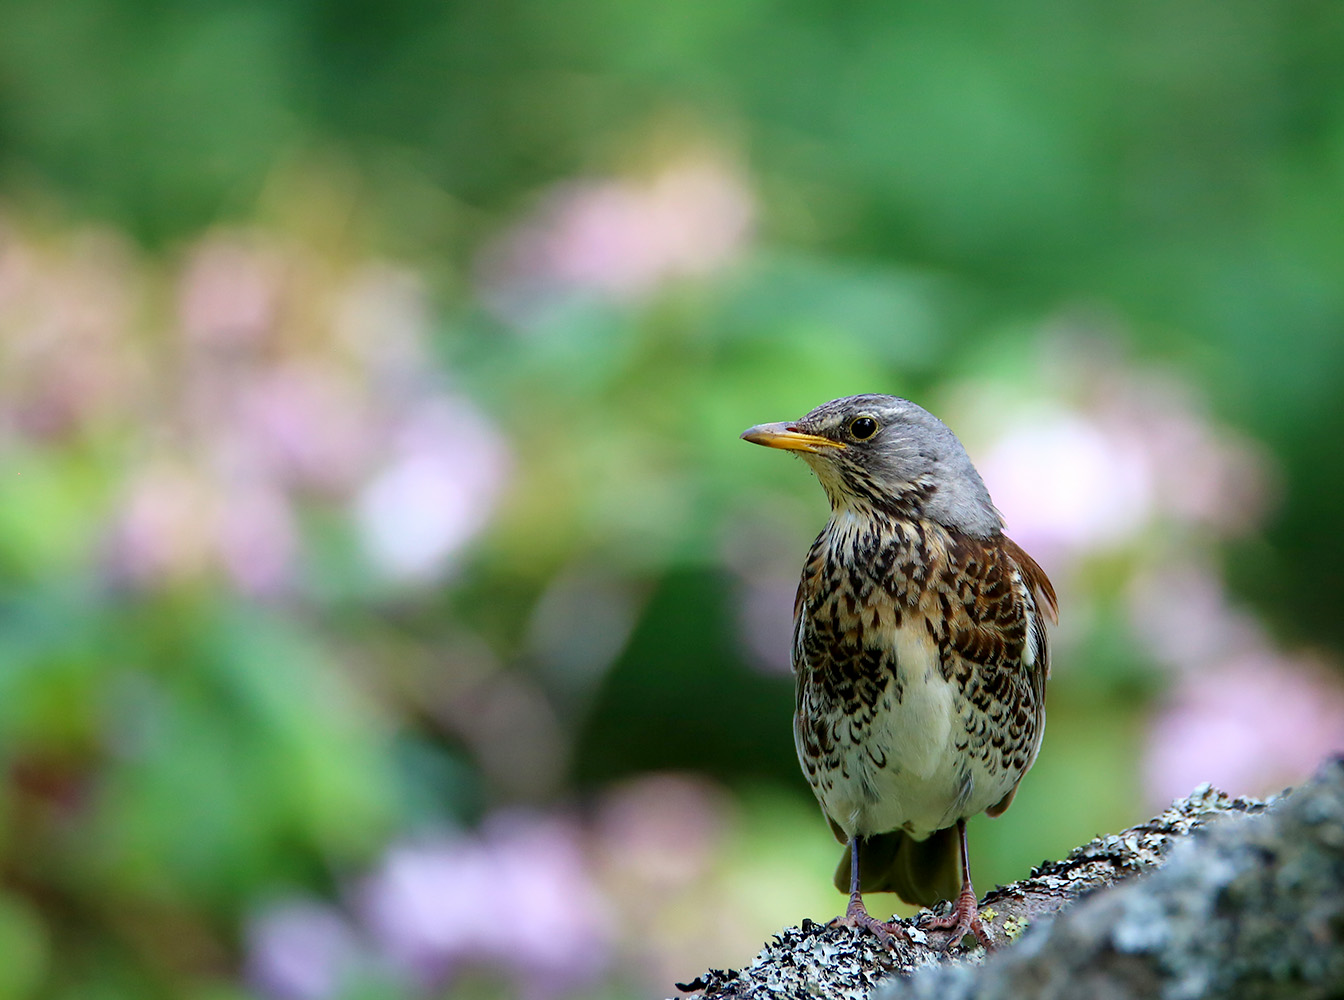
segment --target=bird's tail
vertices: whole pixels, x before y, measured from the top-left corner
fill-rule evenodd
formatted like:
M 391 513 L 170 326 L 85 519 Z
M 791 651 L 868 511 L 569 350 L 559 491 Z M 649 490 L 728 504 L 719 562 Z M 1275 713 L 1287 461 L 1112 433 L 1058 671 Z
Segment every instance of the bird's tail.
M 901 830 L 859 839 L 860 888 L 862 892 L 895 892 L 905 903 L 929 907 L 938 901 L 955 899 L 961 887 L 959 843 L 956 826 L 938 831 L 920 842 Z M 834 876 L 835 885 L 841 892 L 848 893 L 850 889 L 850 849 L 848 845 Z

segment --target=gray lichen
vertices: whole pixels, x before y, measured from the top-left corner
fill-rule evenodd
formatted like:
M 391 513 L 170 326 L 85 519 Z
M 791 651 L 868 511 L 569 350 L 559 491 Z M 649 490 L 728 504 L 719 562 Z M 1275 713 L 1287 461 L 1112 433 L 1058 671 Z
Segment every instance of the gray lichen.
M 1210 996 L 1283 998 L 1344 996 L 1344 759 L 1328 762 L 1310 783 L 1273 803 L 1231 798 L 1205 785 L 1146 824 L 1081 845 L 1062 860 L 1036 868 L 1028 878 L 990 893 L 983 904 L 994 913 L 989 925 L 998 947 L 988 958 L 980 949 L 948 956 L 941 949 L 946 932 L 919 929 L 929 910 L 903 922 L 914 940 L 885 947 L 872 935 L 811 923 L 785 930 L 743 971 L 710 971 L 685 987 L 696 998 L 774 998 L 868 1000 L 990 1000 L 994 998 L 1155 997 L 1171 1000 Z

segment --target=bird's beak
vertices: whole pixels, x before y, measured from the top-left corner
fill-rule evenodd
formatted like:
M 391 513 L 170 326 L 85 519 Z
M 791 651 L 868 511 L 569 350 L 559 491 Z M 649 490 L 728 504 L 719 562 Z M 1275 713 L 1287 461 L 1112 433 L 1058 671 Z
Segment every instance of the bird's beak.
M 795 425 L 783 422 L 757 425 L 741 433 L 741 438 L 750 442 L 773 448 L 818 454 L 831 449 L 844 449 L 847 445 L 822 436 L 804 433 L 796 429 Z

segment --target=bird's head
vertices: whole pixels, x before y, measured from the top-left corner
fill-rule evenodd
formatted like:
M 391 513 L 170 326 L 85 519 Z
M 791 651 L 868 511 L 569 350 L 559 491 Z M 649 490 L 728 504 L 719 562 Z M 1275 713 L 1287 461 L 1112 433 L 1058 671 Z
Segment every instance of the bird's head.
M 756 425 L 741 434 L 743 440 L 795 452 L 811 466 L 826 491 L 834 511 L 866 508 L 899 516 L 926 518 L 976 537 L 987 538 L 1000 532 L 1003 523 L 980 477 L 957 436 L 934 415 L 906 399 L 877 393 L 842 398 L 823 404 L 796 421 Z

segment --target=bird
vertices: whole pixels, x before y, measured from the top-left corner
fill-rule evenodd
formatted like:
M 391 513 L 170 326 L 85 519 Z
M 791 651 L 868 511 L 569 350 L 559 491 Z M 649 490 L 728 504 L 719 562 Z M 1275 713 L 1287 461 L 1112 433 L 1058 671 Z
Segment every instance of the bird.
M 960 440 L 938 417 L 906 398 L 866 393 L 828 401 L 795 421 L 755 425 L 740 435 L 748 442 L 792 452 L 809 464 L 829 499 L 830 516 L 808 552 L 795 600 L 791 655 L 795 686 L 794 740 L 800 765 L 837 840 L 846 846 L 833 881 L 850 899 L 840 925 L 870 930 L 887 943 L 904 930 L 869 915 L 861 893 L 891 891 L 921 907 L 952 900 L 952 912 L 925 925 L 950 931 L 948 951 L 970 933 L 986 948 L 992 947 L 971 882 L 965 820 L 983 812 L 995 817 L 1008 808 L 1040 748 L 1045 723 L 1045 684 L 1051 670 L 1046 622 L 1058 621 L 1056 591 L 1038 563 L 1004 533 L 1004 521 Z

